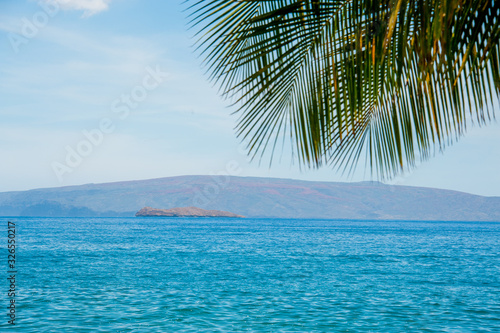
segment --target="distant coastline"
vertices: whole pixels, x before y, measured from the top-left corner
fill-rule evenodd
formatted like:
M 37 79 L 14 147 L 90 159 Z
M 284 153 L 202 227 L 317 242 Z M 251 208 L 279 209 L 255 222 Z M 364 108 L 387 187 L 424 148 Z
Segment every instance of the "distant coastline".
M 49 217 L 133 217 L 143 207 L 171 208 L 176 207 L 198 207 L 205 210 L 216 209 L 252 218 L 320 219 L 422 221 L 483 221 L 500 222 L 500 197 L 485 197 L 456 191 L 428 188 L 390 185 L 374 182 L 356 182 L 348 183 L 304 181 L 288 179 L 223 176 L 179 176 L 157 179 L 64 187 L 0 193 L 0 216 Z

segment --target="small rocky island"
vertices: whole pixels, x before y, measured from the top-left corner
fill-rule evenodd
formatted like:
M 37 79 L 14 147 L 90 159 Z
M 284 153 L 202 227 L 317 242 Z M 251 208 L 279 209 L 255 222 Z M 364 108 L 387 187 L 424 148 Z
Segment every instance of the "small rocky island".
M 207 217 L 223 217 L 244 218 L 244 216 L 235 214 L 230 212 L 215 210 L 207 210 L 196 207 L 180 207 L 169 209 L 158 209 L 149 207 L 145 207 L 138 211 L 134 216 L 147 217 Z

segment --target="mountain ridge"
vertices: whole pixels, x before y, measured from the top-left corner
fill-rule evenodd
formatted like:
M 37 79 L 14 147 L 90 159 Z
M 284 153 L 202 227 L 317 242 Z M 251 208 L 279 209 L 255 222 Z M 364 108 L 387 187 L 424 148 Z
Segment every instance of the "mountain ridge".
M 183 207 L 194 206 L 206 209 L 236 212 L 248 217 L 353 219 L 388 220 L 433 220 L 456 221 L 500 221 L 500 197 L 485 197 L 458 191 L 408 186 L 388 185 L 377 182 L 326 182 L 295 180 L 283 178 L 244 177 L 224 176 L 208 176 L 199 175 L 169 177 L 143 180 L 136 180 L 97 184 L 74 185 L 55 188 L 46 188 L 23 191 L 0 192 L 0 216 L 58 216 L 62 217 L 85 216 L 134 216 L 137 211 L 143 207 Z

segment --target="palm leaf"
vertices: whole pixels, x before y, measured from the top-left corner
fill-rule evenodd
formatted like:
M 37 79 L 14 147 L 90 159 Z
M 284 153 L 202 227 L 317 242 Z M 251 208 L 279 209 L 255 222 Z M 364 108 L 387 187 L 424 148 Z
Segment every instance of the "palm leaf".
M 223 95 L 233 99 L 238 106 L 237 134 L 248 143 L 250 156 L 262 158 L 270 148 L 272 156 L 280 138 L 289 138 L 294 154 L 302 165 L 317 167 L 326 164 L 345 170 L 353 170 L 362 155 L 366 154 L 372 171 L 381 178 L 390 177 L 415 166 L 416 162 L 426 159 L 453 142 L 465 132 L 469 123 L 485 124 L 494 117 L 493 105 L 500 99 L 499 47 L 500 33 L 500 2 L 481 0 L 414 1 L 396 0 L 388 1 L 238 0 L 188 0 L 192 25 L 198 29 L 199 49 L 204 56 L 211 79 L 219 84 Z

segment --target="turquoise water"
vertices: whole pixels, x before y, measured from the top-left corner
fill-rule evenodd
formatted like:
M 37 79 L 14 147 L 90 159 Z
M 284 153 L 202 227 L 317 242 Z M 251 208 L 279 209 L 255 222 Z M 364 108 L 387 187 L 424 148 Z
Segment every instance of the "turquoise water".
M 376 222 L 310 220 L 119 218 L 14 218 L 17 225 L 17 321 L 15 328 L 7 326 L 6 294 L 2 296 L 4 312 L 0 325 L 1 332 L 224 332 L 235 331 L 282 332 L 500 332 L 500 223 Z M 7 219 L 1 219 L 6 241 Z M 7 254 L 2 241 L 2 251 L 6 260 Z

